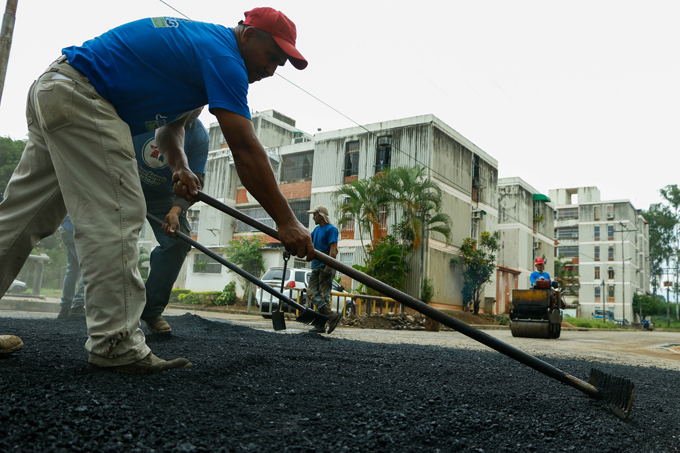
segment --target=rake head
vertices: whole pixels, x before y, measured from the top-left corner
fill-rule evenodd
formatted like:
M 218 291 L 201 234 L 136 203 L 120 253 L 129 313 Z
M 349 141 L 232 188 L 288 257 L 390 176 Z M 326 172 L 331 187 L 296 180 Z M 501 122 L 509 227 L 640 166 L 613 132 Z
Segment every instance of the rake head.
M 598 389 L 600 398 L 605 401 L 613 412 L 622 419 L 626 419 L 630 415 L 632 408 L 635 390 L 634 383 L 628 379 L 610 375 L 599 370 L 592 368 L 589 378 L 589 383 Z
M 324 315 L 308 308 L 304 309 L 294 321 L 299 322 L 306 324 L 310 324 L 316 327 L 323 328 L 328 321 L 329 320 L 329 316 Z

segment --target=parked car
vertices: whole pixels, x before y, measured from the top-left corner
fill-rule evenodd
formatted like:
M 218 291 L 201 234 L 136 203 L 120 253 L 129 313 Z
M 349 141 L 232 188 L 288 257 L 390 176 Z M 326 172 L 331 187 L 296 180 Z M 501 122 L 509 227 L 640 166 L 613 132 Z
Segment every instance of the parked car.
M 27 284 L 21 281 L 17 280 L 13 280 L 12 284 L 7 292 L 13 294 L 19 294 L 26 290 L 27 290 Z
M 307 306 L 306 289 L 308 285 L 311 273 L 311 269 L 307 269 L 287 268 L 284 280 L 284 294 L 294 300 L 298 302 L 298 292 L 292 288 L 301 289 L 300 294 L 299 303 L 303 305 Z M 269 317 L 268 313 L 277 310 L 279 301 L 276 297 L 265 291 L 260 288 L 258 288 L 255 294 L 255 302 L 263 316 Z M 331 307 L 333 311 L 342 311 L 345 307 L 345 316 L 349 316 L 355 312 L 355 305 L 353 300 L 349 297 L 336 296 L 332 296 Z M 278 291 L 281 289 L 281 282 L 283 271 L 283 267 L 272 267 L 266 271 L 261 280 Z M 350 294 L 338 283 L 333 280 L 332 287 L 332 291 L 343 293 Z M 288 311 L 288 304 L 284 302 L 282 306 L 283 311 Z

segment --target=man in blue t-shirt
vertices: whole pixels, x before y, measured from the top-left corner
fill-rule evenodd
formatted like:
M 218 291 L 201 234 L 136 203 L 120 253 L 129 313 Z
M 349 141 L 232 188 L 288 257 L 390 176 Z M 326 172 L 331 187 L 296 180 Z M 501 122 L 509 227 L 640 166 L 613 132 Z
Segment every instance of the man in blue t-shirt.
M 85 315 L 85 299 L 83 279 L 81 277 L 81 272 L 74 239 L 74 228 L 69 216 L 67 215 L 59 229 L 63 241 L 66 248 L 67 256 L 67 267 L 62 286 L 62 297 L 60 303 L 60 311 L 57 318 L 62 320 L 71 317 L 84 319 Z
M 544 272 L 544 267 L 545 263 L 543 258 L 539 257 L 535 260 L 536 270 L 530 274 L 530 279 L 531 287 L 533 288 L 535 283 L 538 279 L 542 278 L 550 282 L 550 275 L 546 272 Z
M 88 369 L 134 374 L 150 374 L 191 365 L 186 358 L 164 361 L 151 353 L 139 324 L 145 304 L 145 288 L 138 270 L 137 238 L 145 220 L 145 204 L 131 137 L 155 130 L 156 145 L 173 174 L 175 194 L 195 202 L 201 182 L 189 166 L 183 147 L 188 113 L 207 104 L 219 123 L 233 157 L 241 182 L 277 223 L 280 239 L 288 251 L 301 258 L 313 258 L 314 250 L 309 232 L 296 218 L 278 186 L 265 150 L 257 139 L 249 113 L 247 98 L 249 84 L 271 76 L 289 60 L 296 69 L 304 69 L 308 63 L 296 48 L 296 26 L 284 14 L 271 8 L 254 8 L 234 27 L 163 17 L 143 19 L 113 29 L 79 46 L 67 47 L 29 89 L 26 112 L 29 139 L 0 206 L 0 297 L 6 292 L 37 242 L 57 230 L 68 211 L 71 219 L 87 297 L 86 305 Z M 165 225 L 167 232 L 174 233 L 173 226 Z
M 329 316 L 327 333 L 332 333 L 341 318 L 341 313 L 333 313 L 330 305 L 332 286 L 335 270 L 315 259 L 312 262 L 312 269 L 307 290 L 308 301 L 316 306 L 317 310 L 321 313 Z M 313 219 L 317 225 L 311 235 L 315 249 L 328 255 L 334 259 L 337 255 L 338 229 L 330 223 L 329 214 L 326 207 L 320 205 L 307 212 L 313 214 Z M 316 332 L 322 333 L 326 332 L 326 326 L 315 328 Z
M 176 196 L 173 189 L 172 173 L 157 146 L 154 131 L 133 137 L 140 179 L 148 213 L 166 221 L 163 226 L 150 222 L 155 237 L 159 244 L 150 254 L 150 270 L 145 284 L 146 290 L 146 304 L 141 316 L 152 333 L 159 334 L 172 334 L 172 328 L 162 315 L 170 297 L 173 285 L 177 278 L 191 246 L 184 241 L 174 238 L 174 234 L 165 234 L 164 230 L 179 230 L 188 235 L 192 234 L 191 229 L 185 214 L 194 202 Z M 198 118 L 202 110 L 200 107 L 192 112 L 185 126 L 185 140 L 184 149 L 190 170 L 199 178 L 202 186 L 209 149 L 209 133 Z

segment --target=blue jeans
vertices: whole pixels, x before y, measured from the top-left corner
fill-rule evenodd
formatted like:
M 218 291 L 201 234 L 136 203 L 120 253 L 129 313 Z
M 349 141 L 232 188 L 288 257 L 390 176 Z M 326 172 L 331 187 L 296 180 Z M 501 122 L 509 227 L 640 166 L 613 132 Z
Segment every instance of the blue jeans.
M 67 269 L 64 277 L 62 295 L 60 306 L 67 306 L 73 309 L 84 308 L 85 302 L 85 297 L 84 286 L 74 240 L 74 232 L 60 226 L 59 231 L 66 247 L 67 255 Z M 78 287 L 76 292 L 76 283 Z
M 159 244 L 150 254 L 150 271 L 145 285 L 146 289 L 146 304 L 141 319 L 149 319 L 161 315 L 168 303 L 173 286 L 180 272 L 186 256 L 192 247 L 181 239 L 167 237 L 163 232 L 161 226 L 150 222 L 156 239 Z M 163 197 L 159 199 L 152 193 L 144 192 L 147 206 L 147 212 L 163 220 L 172 207 L 172 199 Z M 190 226 L 183 212 L 179 218 L 181 231 L 186 234 L 190 235 Z
M 308 300 L 315 305 L 317 311 L 325 305 L 329 305 L 331 296 L 332 286 L 332 282 L 335 274 L 335 270 L 326 270 L 326 266 L 313 269 L 310 275 L 309 283 L 307 288 Z

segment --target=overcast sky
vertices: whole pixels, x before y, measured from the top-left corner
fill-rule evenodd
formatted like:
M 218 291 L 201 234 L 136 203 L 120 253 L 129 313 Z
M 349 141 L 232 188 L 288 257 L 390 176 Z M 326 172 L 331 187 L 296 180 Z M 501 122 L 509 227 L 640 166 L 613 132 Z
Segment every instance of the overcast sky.
M 309 61 L 308 69 L 298 71 L 288 64 L 278 71 L 282 76 L 251 84 L 249 100 L 251 110 L 277 110 L 297 120 L 297 127 L 307 132 L 324 131 L 432 113 L 499 161 L 499 177 L 519 176 L 547 196 L 549 189 L 597 185 L 604 200 L 629 199 L 639 210 L 661 200 L 657 190 L 668 184 L 680 184 L 677 134 L 680 114 L 680 2 L 674 1 L 440 1 L 388 2 L 367 0 L 335 2 L 273 0 L 267 4 L 286 13 L 298 26 L 298 48 Z M 29 86 L 66 46 L 77 45 L 123 23 L 149 16 L 182 16 L 159 0 L 19 0 L 13 43 L 0 108 L 0 136 L 26 138 L 25 101 Z M 259 2 L 214 0 L 169 0 L 165 1 L 192 19 L 234 26 L 243 16 L 243 12 L 263 4 Z M 201 114 L 206 126 L 215 120 L 210 113 Z

